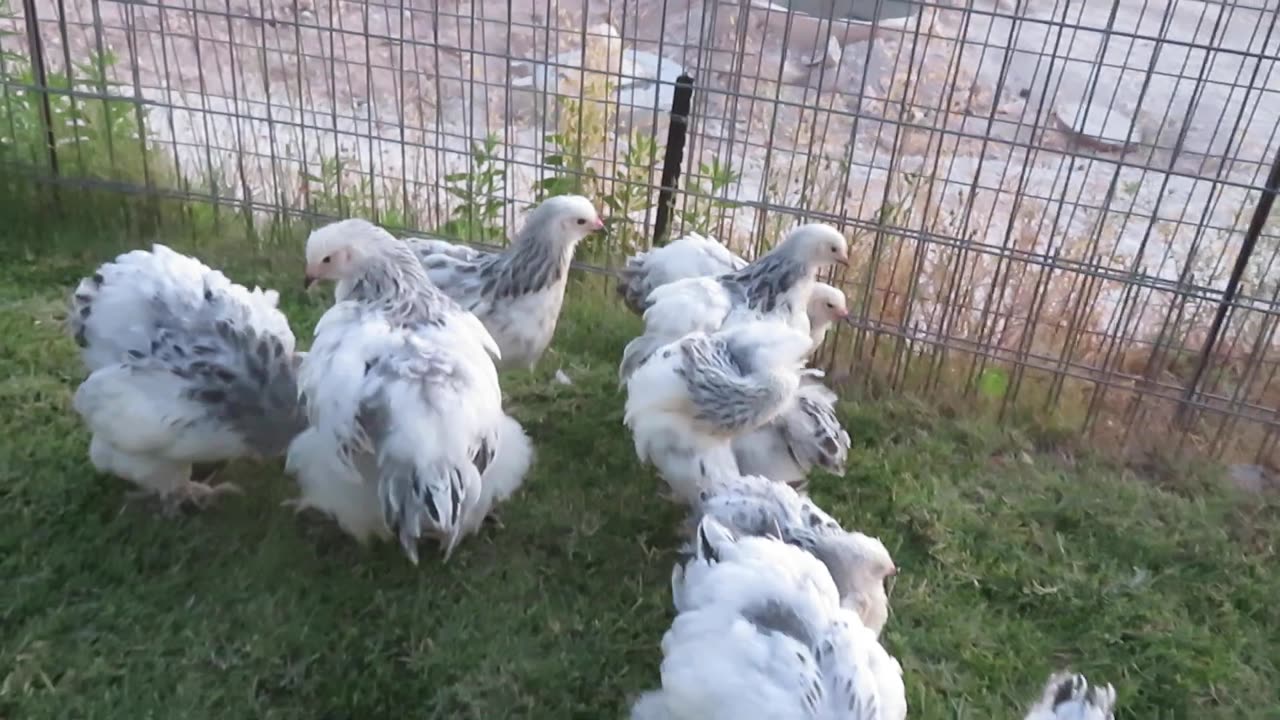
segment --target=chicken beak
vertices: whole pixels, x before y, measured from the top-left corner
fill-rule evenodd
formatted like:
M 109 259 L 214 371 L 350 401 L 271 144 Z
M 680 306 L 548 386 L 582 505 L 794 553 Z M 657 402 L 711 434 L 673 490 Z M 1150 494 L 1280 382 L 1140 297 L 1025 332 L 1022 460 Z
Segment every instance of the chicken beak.
M 852 314 L 847 313 L 839 318 L 839 321 L 844 323 L 852 327 L 856 327 Z
M 849 267 L 849 260 L 847 256 L 838 256 L 835 262 L 844 267 Z
M 607 237 L 609 234 L 609 224 L 602 218 L 598 216 L 590 225 L 590 234 L 602 235 Z
M 304 292 L 310 289 L 318 279 L 318 278 L 309 273 L 304 276 Z

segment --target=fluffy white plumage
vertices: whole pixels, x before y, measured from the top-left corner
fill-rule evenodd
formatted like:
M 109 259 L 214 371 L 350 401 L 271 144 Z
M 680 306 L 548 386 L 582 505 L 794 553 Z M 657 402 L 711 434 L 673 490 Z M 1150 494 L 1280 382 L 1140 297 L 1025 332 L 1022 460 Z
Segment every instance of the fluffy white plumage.
M 626 306 L 638 315 L 643 315 L 649 306 L 648 297 L 657 287 L 688 278 L 713 277 L 741 270 L 747 266 L 748 262 L 714 239 L 691 232 L 667 244 L 629 257 L 620 271 L 616 289 Z M 848 322 L 847 299 L 842 291 L 828 283 L 814 282 L 807 308 L 814 350 L 822 343 L 834 322 Z
M 832 227 L 819 224 L 799 226 L 770 252 L 739 270 L 714 277 L 690 277 L 656 286 L 647 298 L 648 306 L 644 313 L 645 332 L 626 345 L 619 371 L 622 383 L 658 348 L 692 332 L 714 332 L 731 323 L 767 317 L 781 321 L 807 334 L 811 331 L 808 316 L 809 301 L 818 270 L 831 264 L 848 262 L 848 248 L 846 239 Z
M 532 460 L 532 448 L 520 425 L 504 414 L 494 359 L 500 352 L 481 323 L 433 286 L 409 246 L 368 222 L 348 219 L 316 230 L 307 241 L 307 278 L 339 281 L 339 300 L 319 321 L 313 346 L 302 364 L 299 381 L 311 427 L 290 446 L 286 470 L 297 475 L 301 493 L 297 509 L 311 507 L 333 515 L 341 527 L 356 538 L 397 535 L 409 558 L 416 563 L 419 538 L 433 536 L 443 544 L 446 560 L 461 539 L 477 530 L 497 503 L 518 489 Z
M 283 314 L 277 308 L 278 294 L 272 290 L 246 289 L 195 259 L 158 244 L 151 249 L 127 252 L 80 281 L 72 296 L 68 327 L 91 374 L 77 390 L 73 404 L 91 432 L 90 459 L 99 470 L 123 477 L 165 498 L 169 509 L 186 500 L 202 502 L 223 490 L 239 490 L 230 482 L 214 487 L 189 481 L 193 463 L 279 455 L 304 424 L 297 405 L 295 339 Z
M 839 607 L 837 589 L 821 564 L 802 551 L 772 538 L 736 538 L 732 532 L 709 517 L 699 524 L 694 558 L 673 573 L 673 595 L 679 614 L 663 639 L 662 689 L 644 694 L 632 707 L 632 720 L 737 720 L 747 718 L 775 720 L 903 720 L 907 710 L 901 667 L 853 613 Z
M 835 416 L 836 394 L 816 382 L 805 382 L 789 408 L 768 424 L 734 440 L 733 449 L 739 469 L 745 475 L 760 475 L 803 488 L 813 467 L 820 467 L 835 474 L 842 474 L 851 440 Z M 749 264 L 716 240 L 690 233 L 668 244 L 628 258 L 620 276 L 618 292 L 633 311 L 641 315 L 648 306 L 647 299 L 656 288 L 687 278 L 712 277 L 740 270 Z M 827 283 L 814 282 L 806 308 L 813 351 L 821 344 L 833 323 L 848 320 L 845 294 Z M 634 357 L 646 354 L 642 349 Z
M 825 283 L 817 282 L 813 287 L 807 309 L 813 346 L 815 352 L 825 339 L 827 333 L 835 322 L 851 323 L 847 307 L 847 301 L 843 292 L 837 288 Z
M 824 565 L 835 583 L 842 606 L 857 613 L 864 624 L 878 635 L 889 618 L 889 604 L 885 581 L 898 572 L 889 551 L 877 538 L 844 530 L 838 522 L 809 499 L 785 485 L 760 476 L 715 477 L 704 489 L 691 517 L 696 520 L 709 516 L 741 536 L 775 536 L 810 553 Z
M 722 472 L 735 477 L 738 473 L 731 446 L 732 439 L 767 423 L 789 404 L 804 375 L 821 373 L 803 368 L 811 344 L 807 336 L 780 323 L 763 321 L 735 325 L 713 334 L 693 333 L 658 350 L 633 374 L 627 384 L 625 424 L 631 429 L 638 458 L 653 463 L 676 497 L 687 503 L 695 502 L 708 479 Z
M 576 246 L 588 235 L 604 226 L 591 202 L 580 196 L 557 196 L 544 201 L 531 213 L 510 247 L 500 253 L 483 252 L 435 239 L 411 239 L 407 241 L 421 261 L 431 281 L 465 309 L 475 314 L 486 327 L 501 350 L 500 368 L 533 368 L 552 339 L 563 302 L 569 269 Z
M 803 490 L 807 485 L 807 478 L 813 468 L 818 467 L 836 475 L 843 475 L 851 440 L 836 414 L 837 394 L 818 382 L 805 379 L 784 410 L 768 423 L 733 441 L 733 452 L 742 474 L 763 476 Z
M 474 261 L 490 254 L 481 250 L 465 245 L 450 242 L 439 238 L 421 237 L 405 238 L 405 240 L 421 260 L 432 256 L 443 255 L 451 257 L 461 261 Z
M 743 269 L 749 263 L 714 239 L 691 232 L 667 244 L 627 258 L 620 272 L 617 291 L 628 308 L 638 315 L 643 315 L 649 305 L 648 298 L 651 292 L 658 287 L 681 279 L 703 277 L 713 277 Z
M 1109 684 L 1101 687 L 1090 685 L 1084 675 L 1064 672 L 1054 674 L 1046 684 L 1041 697 L 1026 716 L 1025 720 L 1113 720 L 1116 694 L 1114 687 Z

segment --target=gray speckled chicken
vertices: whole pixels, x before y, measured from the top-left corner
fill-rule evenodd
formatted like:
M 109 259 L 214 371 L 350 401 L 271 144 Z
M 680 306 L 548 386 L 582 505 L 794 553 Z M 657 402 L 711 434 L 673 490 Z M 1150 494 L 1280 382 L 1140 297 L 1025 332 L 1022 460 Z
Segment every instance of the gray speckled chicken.
M 306 244 L 307 281 L 336 280 L 338 301 L 319 320 L 311 350 L 302 362 L 299 378 L 310 426 L 289 447 L 286 470 L 297 477 L 302 495 L 292 503 L 296 509 L 314 508 L 332 516 L 347 533 L 362 541 L 372 536 L 397 537 L 410 560 L 417 563 L 420 540 L 437 539 L 447 559 L 463 538 L 476 532 L 523 483 L 534 451 L 520 424 L 503 412 L 499 381 L 494 361 L 501 353 L 482 324 L 432 284 L 408 245 L 368 222 L 352 218 L 313 231 Z
M 631 312 L 642 316 L 649 305 L 648 298 L 655 288 L 684 278 L 712 277 L 737 271 L 746 267 L 748 262 L 714 239 L 694 233 L 689 233 L 667 244 L 629 257 L 620 271 L 617 292 Z
M 726 474 L 714 478 L 704 488 L 691 516 L 694 521 L 709 516 L 741 535 L 760 536 L 773 534 L 811 554 L 826 566 L 839 591 L 841 606 L 856 612 L 867 627 L 878 635 L 890 616 L 886 581 L 898 571 L 889 551 L 878 539 L 861 533 L 846 531 L 837 520 L 823 510 L 810 498 L 799 494 L 790 487 L 759 476 Z
M 305 423 L 298 405 L 295 340 L 285 317 L 277 308 L 277 292 L 241 287 L 199 261 L 157 244 L 151 251 L 137 250 L 122 255 L 80 281 L 72 296 L 68 328 L 91 375 L 77 389 L 73 404 L 92 434 L 89 457 L 96 468 L 133 481 L 146 494 L 159 494 L 167 512 L 189 501 L 201 506 L 222 492 L 239 490 L 232 482 L 213 486 L 191 480 L 192 464 L 246 457 L 280 456 Z
M 696 331 L 656 350 L 628 379 L 624 423 L 631 429 L 638 459 L 654 464 L 676 500 L 693 504 L 710 479 L 721 473 L 738 474 L 731 441 L 769 422 L 790 403 L 803 378 L 820 372 L 803 368 L 811 344 L 807 335 L 779 321 L 759 321 L 735 325 L 709 335 Z
M 657 349 L 692 332 L 714 332 L 732 323 L 745 320 L 767 318 L 781 321 L 807 334 L 811 331 L 808 309 L 818 270 L 833 264 L 848 264 L 848 243 L 835 228 L 817 223 L 797 227 L 776 247 L 752 263 L 736 271 L 712 277 L 687 277 L 657 286 L 647 297 L 644 314 L 645 332 L 626 345 L 619 369 L 619 378 L 622 383 Z
M 801 550 L 774 537 L 740 537 L 711 517 L 704 517 L 698 526 L 691 559 L 673 568 L 672 598 L 678 614 L 662 641 L 661 688 L 642 695 L 631 708 L 631 720 L 738 720 L 744 718 L 783 720 L 904 720 L 908 712 L 902 668 L 854 613 L 840 606 L 837 588 L 823 566 Z
M 603 228 L 603 223 L 589 200 L 580 196 L 558 196 L 546 200 L 530 213 L 523 227 L 509 247 L 499 254 L 467 249 L 436 239 L 406 239 L 419 258 L 431 281 L 456 302 L 479 318 L 497 343 L 501 353 L 500 369 L 533 368 L 551 342 L 563 302 L 570 264 L 577 245 L 591 233 Z
M 767 424 L 733 440 L 733 451 L 741 472 L 750 475 L 761 475 L 804 491 L 807 486 L 809 472 L 817 466 L 835 475 L 843 475 L 852 440 L 836 415 L 837 394 L 818 382 L 807 379 L 800 386 L 786 408 Z

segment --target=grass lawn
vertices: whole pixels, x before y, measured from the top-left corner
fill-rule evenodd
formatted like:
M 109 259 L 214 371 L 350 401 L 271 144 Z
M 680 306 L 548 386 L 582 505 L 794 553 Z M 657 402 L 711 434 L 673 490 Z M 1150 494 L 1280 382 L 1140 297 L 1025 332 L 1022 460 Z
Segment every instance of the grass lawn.
M 634 693 L 657 684 L 661 637 L 671 619 L 668 585 L 679 510 L 656 497 L 656 477 L 635 460 L 614 376 L 621 347 L 640 325 L 592 285 L 574 287 L 553 349 L 537 373 L 504 379 L 511 412 L 524 422 L 540 453 L 526 488 L 503 509 L 504 530 L 488 530 L 464 543 L 448 566 L 428 551 L 415 569 L 393 544 L 360 548 L 323 521 L 278 506 L 294 490 L 280 463 L 231 465 L 220 475 L 247 488 L 204 514 L 169 520 L 122 505 L 126 482 L 96 474 L 86 460 L 87 439 L 69 402 L 83 369 L 58 324 L 68 288 L 114 251 L 24 253 L 0 238 L 0 438 L 0 719 L 198 718 L 622 718 Z M 912 718 L 1018 718 L 1052 669 L 1068 666 L 1118 686 L 1121 718 L 1280 717 L 1280 579 L 1274 564 L 1280 517 L 1272 500 L 1231 495 L 1210 471 L 1180 472 L 1159 481 L 1140 477 L 1034 432 L 1000 429 L 904 398 L 851 401 L 844 411 L 855 444 L 846 477 L 815 477 L 812 494 L 848 527 L 881 536 L 901 567 L 883 640 L 904 666 Z M 302 346 L 327 297 L 301 295 L 298 268 L 279 262 L 242 265 L 232 278 L 279 287 Z M 550 382 L 558 366 L 575 380 L 571 387 Z

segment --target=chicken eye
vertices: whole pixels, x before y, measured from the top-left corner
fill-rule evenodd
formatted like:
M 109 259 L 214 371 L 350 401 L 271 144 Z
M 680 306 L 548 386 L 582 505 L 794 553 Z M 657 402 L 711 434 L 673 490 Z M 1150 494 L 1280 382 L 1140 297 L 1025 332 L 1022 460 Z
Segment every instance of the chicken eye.
M 827 307 L 831 309 L 835 309 L 833 308 L 835 307 L 833 303 L 827 303 Z
M 331 262 L 331 256 L 325 256 L 322 260 L 322 264 L 327 264 Z
M 581 226 L 586 224 L 586 220 L 582 218 L 580 218 L 576 220 L 577 224 Z

